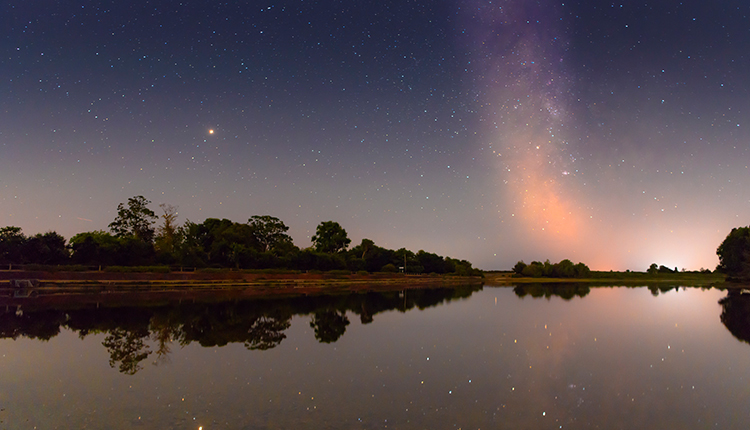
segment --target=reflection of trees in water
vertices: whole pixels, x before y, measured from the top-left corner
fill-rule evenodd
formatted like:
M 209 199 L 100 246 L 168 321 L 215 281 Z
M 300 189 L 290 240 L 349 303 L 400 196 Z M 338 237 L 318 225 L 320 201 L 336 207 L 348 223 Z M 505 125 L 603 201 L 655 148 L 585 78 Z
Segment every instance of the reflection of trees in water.
M 333 310 L 324 310 L 315 312 L 309 325 L 314 329 L 315 337 L 320 343 L 331 343 L 336 341 L 345 333 L 346 327 L 351 323 L 344 312 Z
M 480 285 L 454 288 L 416 289 L 398 291 L 267 299 L 237 300 L 214 303 L 187 302 L 145 307 L 132 306 L 91 308 L 78 308 L 63 310 L 28 310 L 21 312 L 12 307 L 0 314 L 0 338 L 16 338 L 20 336 L 37 339 L 47 340 L 59 334 L 62 326 L 77 333 L 81 339 L 93 334 L 105 334 L 103 345 L 109 352 L 111 366 L 126 374 L 133 374 L 142 369 L 144 360 L 153 355 L 155 364 L 168 362 L 173 343 L 184 346 L 194 342 L 206 347 L 226 345 L 230 343 L 242 343 L 249 350 L 265 350 L 277 347 L 286 337 L 285 331 L 289 329 L 293 315 L 310 315 L 316 339 L 325 343 L 335 342 L 344 334 L 350 322 L 347 313 L 358 315 L 363 324 L 370 323 L 378 313 L 393 310 L 404 312 L 414 308 L 423 309 L 438 305 L 447 301 L 465 298 L 481 289 Z
M 178 322 L 170 320 L 169 314 L 157 313 L 151 318 L 150 323 L 151 340 L 155 343 L 156 350 L 154 351 L 156 356 L 154 364 L 164 364 L 169 362 L 169 355 L 171 352 L 171 346 L 172 342 L 181 340 L 181 326 Z
M 291 326 L 291 316 L 273 316 L 265 315 L 257 318 L 250 327 L 249 334 L 249 338 L 244 341 L 245 347 L 251 350 L 265 350 L 273 348 L 279 344 L 286 336 L 283 332 Z
M 728 295 L 720 300 L 719 303 L 722 307 L 722 313 L 720 317 L 721 321 L 734 337 L 744 342 L 750 343 L 750 294 L 742 294 L 737 290 L 729 290 Z
M 276 309 L 272 306 L 266 307 L 259 303 L 247 301 L 217 304 L 210 306 L 192 305 L 188 307 L 177 309 L 181 314 L 181 340 L 184 345 L 197 341 L 203 347 L 223 346 L 229 343 L 244 343 L 248 349 L 259 349 L 263 350 L 272 348 L 279 344 L 286 336 L 283 332 L 290 327 L 292 314 L 283 309 Z
M 569 283 L 535 283 L 521 284 L 514 287 L 514 291 L 517 296 L 521 298 L 528 296 L 535 298 L 545 298 L 549 299 L 553 296 L 557 296 L 569 301 L 575 297 L 582 298 L 589 294 L 592 288 L 605 287 L 612 287 L 615 285 L 607 284 L 603 285 L 586 283 Z M 679 291 L 680 285 L 659 284 L 645 285 L 651 293 L 655 297 L 670 291 Z M 625 288 L 642 288 L 644 285 L 626 285 Z
M 65 323 L 66 319 L 63 313 L 56 311 L 49 310 L 33 313 L 16 312 L 16 309 L 12 309 L 8 312 L 0 314 L 0 338 L 10 338 L 15 339 L 21 336 L 33 339 L 37 339 L 47 341 L 60 333 L 60 326 Z
M 514 291 L 517 296 L 521 298 L 528 296 L 535 298 L 545 298 L 549 299 L 553 296 L 557 296 L 569 301 L 575 297 L 585 297 L 590 291 L 590 287 L 588 284 L 576 283 L 554 283 L 550 284 L 534 283 L 528 284 L 522 284 L 514 287 Z
M 670 291 L 672 290 L 679 291 L 679 286 L 675 285 L 649 285 L 648 288 L 653 296 L 657 296 L 661 293 L 665 293 Z
M 116 328 L 111 330 L 102 343 L 110 354 L 109 365 L 114 368 L 117 363 L 119 363 L 119 372 L 131 375 L 142 369 L 140 362 L 147 358 L 151 353 L 150 347 L 146 342 L 149 340 L 150 334 L 147 330 L 128 330 L 121 328 Z

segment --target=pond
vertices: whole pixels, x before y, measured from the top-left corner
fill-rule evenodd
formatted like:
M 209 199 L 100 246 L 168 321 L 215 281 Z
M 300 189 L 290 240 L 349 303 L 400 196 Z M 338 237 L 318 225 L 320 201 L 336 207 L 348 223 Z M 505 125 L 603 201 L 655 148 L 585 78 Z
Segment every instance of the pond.
M 738 292 L 679 287 L 637 287 L 535 286 L 517 287 L 466 287 L 248 300 L 231 293 L 192 295 L 113 295 L 92 297 L 2 297 L 0 320 L 0 429 L 138 428 L 179 429 L 551 429 L 706 429 L 737 429 L 750 427 L 750 298 Z

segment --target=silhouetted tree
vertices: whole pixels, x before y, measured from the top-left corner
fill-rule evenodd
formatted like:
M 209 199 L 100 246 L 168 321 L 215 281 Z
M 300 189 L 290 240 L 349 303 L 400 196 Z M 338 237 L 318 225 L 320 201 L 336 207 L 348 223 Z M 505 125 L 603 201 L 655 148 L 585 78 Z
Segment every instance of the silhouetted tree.
M 67 263 L 69 259 L 69 251 L 67 247 L 65 238 L 55 232 L 49 232 L 42 234 L 38 234 L 30 238 L 26 241 L 24 253 L 26 262 L 47 265 L 57 265 Z
M 423 250 L 419 250 L 415 256 L 418 263 L 423 269 L 424 272 L 431 273 L 437 273 L 439 274 L 446 273 L 446 265 L 443 257 L 433 253 L 426 252 Z
M 162 253 L 174 254 L 175 250 L 179 243 L 179 227 L 176 222 L 178 214 L 177 207 L 163 203 L 159 205 L 163 212 L 161 216 L 162 224 L 156 229 L 155 246 L 156 250 Z
M 364 260 L 370 250 L 374 248 L 375 245 L 373 241 L 369 239 L 364 238 L 361 242 L 360 246 L 362 253 L 361 258 Z
M 750 278 L 750 227 L 741 227 L 739 228 L 733 228 L 718 248 L 716 252 L 719 258 L 719 264 L 717 268 L 719 271 L 733 278 Z
M 185 240 L 196 256 L 201 255 L 209 265 L 228 267 L 237 266 L 238 262 L 248 260 L 249 252 L 255 246 L 250 225 L 232 222 L 231 220 L 225 219 L 208 218 L 201 224 L 186 223 L 187 230 Z
M 542 277 L 544 272 L 544 267 L 542 263 L 538 261 L 533 261 L 522 270 L 522 275 L 528 277 Z
M 117 237 L 134 236 L 147 243 L 152 243 L 154 237 L 155 231 L 152 226 L 157 218 L 154 212 L 147 207 L 151 202 L 142 196 L 136 196 L 128 199 L 127 207 L 122 203 L 119 204 L 117 210 L 117 216 L 113 222 L 109 224 L 109 228 Z
M 176 248 L 176 253 L 179 263 L 185 266 L 203 267 L 207 264 L 208 258 L 204 249 L 203 249 L 201 225 L 187 220 L 184 224 L 178 228 L 178 234 L 181 239 Z
M 93 265 L 108 265 L 123 264 L 118 260 L 120 252 L 120 243 L 118 238 L 104 231 L 95 231 L 91 232 L 80 233 L 72 237 L 69 242 L 72 253 L 71 259 L 74 264 Z
M 293 244 L 292 238 L 286 232 L 290 229 L 281 220 L 275 217 L 268 215 L 259 216 L 255 215 L 248 220 L 251 230 L 252 237 L 257 244 L 259 252 L 266 252 L 286 244 Z
M 571 278 L 576 277 L 576 269 L 573 263 L 569 259 L 565 259 L 554 265 L 553 270 L 553 277 L 562 278 Z
M 523 261 L 519 261 L 514 265 L 513 269 L 514 273 L 516 273 L 517 275 L 521 275 L 523 274 L 523 270 L 528 266 Z
M 579 278 L 585 278 L 590 277 L 591 273 L 590 269 L 588 266 L 581 262 L 579 262 L 579 263 L 575 265 L 575 276 Z
M 27 240 L 20 227 L 8 226 L 0 229 L 0 263 L 5 264 L 19 264 L 23 262 L 23 249 Z
M 320 222 L 316 229 L 316 233 L 311 239 L 316 250 L 320 252 L 335 253 L 345 250 L 352 240 L 348 238 L 345 228 L 344 230 L 339 223 L 332 221 Z

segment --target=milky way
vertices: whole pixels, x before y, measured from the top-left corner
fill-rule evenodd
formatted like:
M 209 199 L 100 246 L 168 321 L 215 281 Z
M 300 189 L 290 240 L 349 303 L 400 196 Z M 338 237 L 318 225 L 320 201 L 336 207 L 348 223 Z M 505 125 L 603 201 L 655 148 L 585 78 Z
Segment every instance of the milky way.
M 483 24 L 473 28 L 476 66 L 481 70 L 480 85 L 484 86 L 482 113 L 488 144 L 487 150 L 498 170 L 497 179 L 507 186 L 506 206 L 497 211 L 500 218 L 522 226 L 528 240 L 534 241 L 536 245 L 549 248 L 570 247 L 582 234 L 581 216 L 583 211 L 580 199 L 575 195 L 578 185 L 574 179 L 580 173 L 575 162 L 576 143 L 568 141 L 576 135 L 567 124 L 577 120 L 569 108 L 572 82 L 566 71 L 565 55 L 568 43 L 560 22 L 558 5 L 554 3 L 529 5 L 503 2 L 496 5 L 486 5 L 470 8 L 476 12 L 469 19 Z
M 695 7 L 666 9 L 610 4 L 597 7 L 583 3 L 531 2 L 473 2 L 465 6 L 464 15 L 470 33 L 476 80 L 483 103 L 481 110 L 488 153 L 498 171 L 498 219 L 516 228 L 501 230 L 520 251 L 534 259 L 542 248 L 549 254 L 577 256 L 598 267 L 625 267 L 649 257 L 695 265 L 710 259 L 723 230 L 707 231 L 705 219 L 716 214 L 700 213 L 695 201 L 706 199 L 695 186 L 725 190 L 712 170 L 734 169 L 734 182 L 747 180 L 746 162 L 710 165 L 716 148 L 705 140 L 727 141 L 719 151 L 737 150 L 736 154 L 747 154 L 747 135 L 731 129 L 743 117 L 735 113 L 720 132 L 713 128 L 701 138 L 700 116 L 697 98 L 702 94 L 712 99 L 724 84 L 708 80 L 735 68 L 712 68 L 700 82 L 685 82 L 697 72 L 685 59 L 695 59 L 688 52 L 702 52 L 696 63 L 704 62 L 721 35 L 713 35 L 697 47 L 686 43 L 691 31 L 705 34 L 708 28 L 676 28 L 674 14 L 693 24 L 700 15 Z M 737 198 L 726 207 L 743 207 L 747 215 L 746 194 L 731 186 L 732 178 L 724 180 Z M 601 20 L 594 25 L 578 14 L 585 10 Z M 650 28 L 644 21 L 656 14 L 666 18 Z M 581 41 L 607 50 L 600 57 Z M 747 35 L 744 40 L 724 39 L 723 44 L 747 44 Z M 738 222 L 739 214 L 724 214 L 725 222 Z M 745 56 L 722 58 L 727 62 L 748 61 Z M 657 59 L 657 51 L 669 51 L 670 58 Z M 747 84 L 738 82 L 736 92 L 747 92 Z M 715 128 L 717 112 L 711 112 L 710 126 Z M 641 32 L 629 31 L 635 25 Z M 672 147 L 674 154 L 663 154 Z

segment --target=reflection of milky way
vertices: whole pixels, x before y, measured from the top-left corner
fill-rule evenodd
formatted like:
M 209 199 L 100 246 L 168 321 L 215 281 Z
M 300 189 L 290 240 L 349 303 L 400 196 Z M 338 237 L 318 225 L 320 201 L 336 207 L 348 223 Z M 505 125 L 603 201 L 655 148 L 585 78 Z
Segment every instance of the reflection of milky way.
M 576 169 L 569 142 L 571 129 L 567 123 L 574 119 L 567 109 L 570 83 L 566 72 L 564 58 L 566 43 L 555 30 L 555 5 L 529 6 L 523 2 L 507 2 L 494 8 L 485 8 L 482 28 L 477 30 L 478 61 L 484 72 L 485 97 L 489 100 L 482 116 L 493 128 L 488 135 L 501 167 L 501 181 L 509 185 L 513 216 L 521 219 L 529 233 L 539 239 L 568 242 L 580 234 L 581 212 L 574 199 L 573 186 L 579 173 Z

